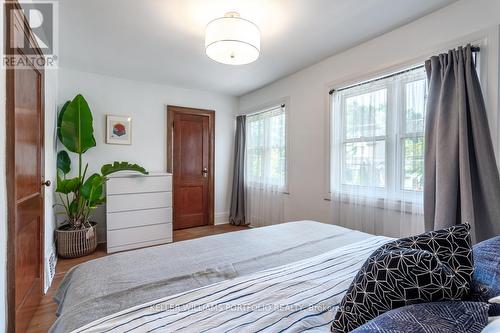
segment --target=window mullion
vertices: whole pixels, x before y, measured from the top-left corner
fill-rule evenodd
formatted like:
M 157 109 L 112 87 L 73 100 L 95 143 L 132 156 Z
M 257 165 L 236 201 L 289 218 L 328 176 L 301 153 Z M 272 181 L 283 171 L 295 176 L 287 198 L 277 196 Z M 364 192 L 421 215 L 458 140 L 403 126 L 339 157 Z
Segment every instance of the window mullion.
M 395 170 L 394 159 L 396 152 L 396 147 L 395 142 L 396 136 L 397 110 L 397 105 L 396 101 L 398 92 L 394 81 L 388 84 L 387 109 L 387 123 L 386 156 L 386 192 L 389 193 L 393 192 L 395 184 L 394 179 Z
M 394 165 L 395 169 L 394 176 L 394 182 L 393 193 L 396 195 L 400 195 L 402 187 L 401 185 L 403 174 L 404 160 L 403 139 L 405 135 L 405 97 L 404 82 L 400 81 L 396 83 L 398 91 L 398 93 L 395 97 L 395 114 L 397 118 L 395 122 L 396 126 L 394 147 L 395 145 Z

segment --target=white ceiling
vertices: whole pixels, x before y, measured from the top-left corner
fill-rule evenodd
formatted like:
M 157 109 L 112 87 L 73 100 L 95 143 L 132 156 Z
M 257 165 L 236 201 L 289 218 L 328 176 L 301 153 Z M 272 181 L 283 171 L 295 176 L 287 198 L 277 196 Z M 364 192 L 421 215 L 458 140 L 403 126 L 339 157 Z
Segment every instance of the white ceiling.
M 60 66 L 124 78 L 219 92 L 238 96 L 254 90 L 339 52 L 382 34 L 450 4 L 456 0 L 60 0 L 60 18 Z M 207 22 L 235 9 L 241 16 L 255 22 L 261 30 L 262 37 L 260 58 L 252 64 L 241 66 L 231 66 L 215 63 L 204 54 L 204 30 Z

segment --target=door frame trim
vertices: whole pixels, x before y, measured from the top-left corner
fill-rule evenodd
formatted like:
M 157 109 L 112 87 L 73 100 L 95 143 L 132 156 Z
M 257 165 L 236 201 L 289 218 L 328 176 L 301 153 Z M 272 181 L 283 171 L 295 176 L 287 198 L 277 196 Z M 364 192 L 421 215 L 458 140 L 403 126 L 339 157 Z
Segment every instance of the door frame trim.
M 166 140 L 167 172 L 172 173 L 173 171 L 173 124 L 174 114 L 185 114 L 207 116 L 209 119 L 209 195 L 208 203 L 209 207 L 208 212 L 208 225 L 214 225 L 215 195 L 214 189 L 215 179 L 215 110 L 211 110 L 178 106 L 172 105 L 167 105 L 166 108 L 167 113 L 166 122 L 167 131 Z M 173 208 L 175 211 L 175 207 L 173 204 Z
M 15 283 L 16 278 L 15 273 L 15 262 L 16 210 L 15 169 L 15 81 L 14 68 L 7 67 L 6 72 L 6 120 L 5 124 L 6 134 L 6 186 L 7 208 L 7 317 L 6 328 L 8 332 L 15 332 L 16 328 Z M 44 148 L 45 124 L 45 77 L 44 68 L 34 67 L 41 75 L 40 89 L 39 93 L 40 101 L 40 131 L 42 146 L 40 160 L 41 175 L 44 176 L 44 159 L 45 155 Z M 43 293 L 45 277 L 45 262 L 44 258 L 45 240 L 45 223 L 44 194 L 45 190 L 42 188 L 40 194 L 42 199 L 41 206 L 40 241 L 40 289 L 40 293 Z M 5 25 L 5 36 L 12 36 L 12 29 L 10 9 L 22 9 L 17 0 L 11 0 L 9 1 L 3 1 Z M 29 26 L 27 19 L 24 15 L 22 18 L 24 27 L 23 31 L 26 37 L 32 45 L 38 56 L 44 57 Z M 5 51 L 10 48 L 9 42 L 10 38 L 4 38 L 4 45 Z M 18 53 L 24 53 L 18 48 Z

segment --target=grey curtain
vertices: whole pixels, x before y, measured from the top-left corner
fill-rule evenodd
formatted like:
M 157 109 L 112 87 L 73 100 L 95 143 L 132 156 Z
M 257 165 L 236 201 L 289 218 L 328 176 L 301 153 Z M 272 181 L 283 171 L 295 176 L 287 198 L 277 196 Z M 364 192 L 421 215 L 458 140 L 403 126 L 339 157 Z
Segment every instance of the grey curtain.
M 500 234 L 500 181 L 488 124 L 486 110 L 479 79 L 475 68 L 473 55 L 470 45 L 432 58 L 425 63 L 429 85 L 425 137 L 425 167 L 424 210 L 426 229 L 432 230 L 463 223 L 471 223 L 473 241 L 479 241 Z
M 247 223 L 245 217 L 245 191 L 244 187 L 245 165 L 245 155 L 246 133 L 246 116 L 238 116 L 236 120 L 236 134 L 235 139 L 234 162 L 233 182 L 229 220 L 230 224 L 237 225 L 246 225 Z

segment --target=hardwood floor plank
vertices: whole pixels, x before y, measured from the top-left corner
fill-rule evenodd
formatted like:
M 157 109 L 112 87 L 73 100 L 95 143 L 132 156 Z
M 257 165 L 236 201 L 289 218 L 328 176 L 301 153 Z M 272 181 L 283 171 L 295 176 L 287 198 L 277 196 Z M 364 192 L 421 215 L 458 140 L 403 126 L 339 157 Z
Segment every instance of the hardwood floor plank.
M 64 276 L 72 267 L 96 258 L 107 256 L 105 243 L 101 243 L 95 252 L 88 256 L 74 259 L 63 259 L 59 258 L 57 263 L 55 275 L 51 286 L 48 291 L 43 297 L 27 330 L 28 333 L 46 333 L 56 319 L 55 313 L 58 308 L 53 300 L 54 295 Z M 174 231 L 173 236 L 174 243 L 175 242 L 198 238 L 207 236 L 248 229 L 248 226 L 235 226 L 227 224 L 222 225 L 208 226 L 178 230 Z
M 206 226 L 184 229 L 174 231 L 173 238 L 174 242 L 192 239 L 213 235 L 230 232 L 242 230 L 250 228 L 247 226 L 237 226 L 226 224 L 222 225 Z

